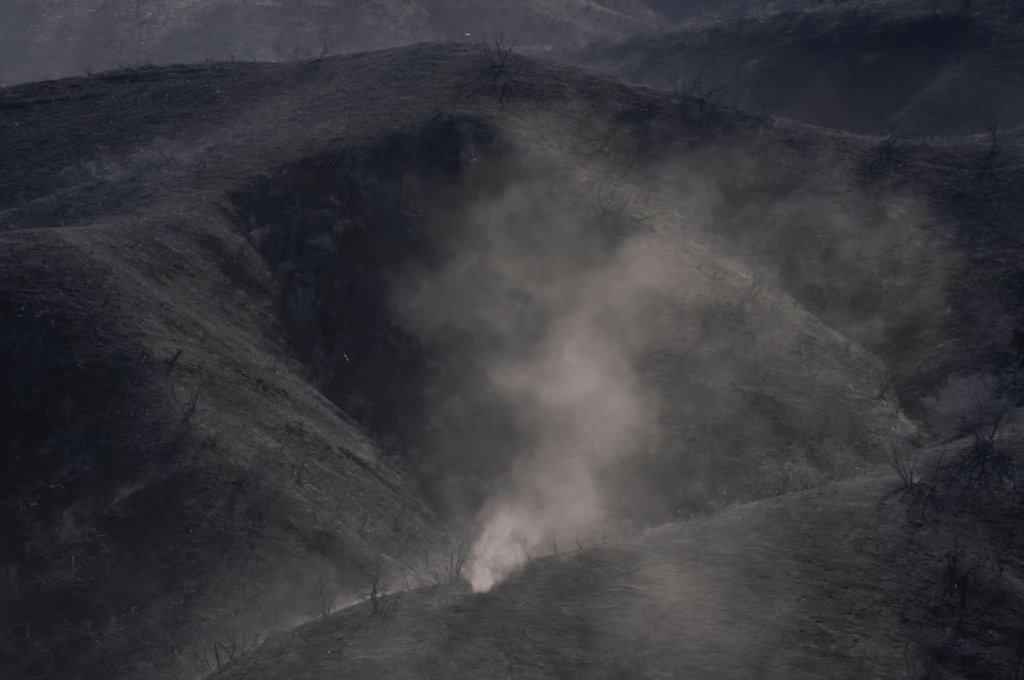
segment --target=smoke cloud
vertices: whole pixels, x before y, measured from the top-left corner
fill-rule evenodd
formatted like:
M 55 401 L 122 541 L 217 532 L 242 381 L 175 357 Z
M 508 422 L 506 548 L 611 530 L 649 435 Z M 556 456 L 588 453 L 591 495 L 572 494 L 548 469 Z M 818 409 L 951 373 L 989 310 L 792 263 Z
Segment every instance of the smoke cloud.
M 427 408 L 438 434 L 423 445 L 456 497 L 452 519 L 474 518 L 475 540 L 465 574 L 476 592 L 491 589 L 532 557 L 589 542 L 621 522 L 663 521 L 743 498 L 757 498 L 816 486 L 877 462 L 883 438 L 914 436 L 895 403 L 878 397 L 886 372 L 866 348 L 914 330 L 917 337 L 934 331 L 937 310 L 945 309 L 944 276 L 952 262 L 938 253 L 921 224 L 928 211 L 902 195 L 871 196 L 854 186 L 847 166 L 835 170 L 839 193 L 825 187 L 796 192 L 780 187 L 758 202 L 742 184 L 773 189 L 780 169 L 741 153 L 718 149 L 711 158 L 696 154 L 667 162 L 634 182 L 618 182 L 597 164 L 566 172 L 559 162 L 525 156 L 527 179 L 468 178 L 451 212 L 438 211 L 441 258 L 399 284 L 399 319 L 437 354 L 448 373 Z M 627 218 L 612 227 L 601 213 L 600 191 L 610 178 L 616 192 L 611 212 L 642 210 L 653 219 Z M 621 227 L 641 221 L 648 230 Z
M 657 445 L 656 395 L 640 380 L 635 363 L 650 342 L 654 305 L 671 278 L 654 235 L 602 239 L 588 215 L 535 183 L 506 186 L 500 195 L 477 204 L 467 212 L 468 245 L 452 252 L 443 267 L 420 277 L 408 305 L 409 322 L 422 336 L 476 338 L 470 358 L 482 365 L 486 389 L 512 413 L 521 436 L 506 476 L 506 483 L 485 501 L 477 519 L 479 533 L 468 562 L 468 578 L 475 592 L 486 591 L 544 548 L 555 549 L 558 540 L 593 533 L 607 524 L 607 493 L 600 476 L 609 466 Z M 492 442 L 476 440 L 482 458 Z

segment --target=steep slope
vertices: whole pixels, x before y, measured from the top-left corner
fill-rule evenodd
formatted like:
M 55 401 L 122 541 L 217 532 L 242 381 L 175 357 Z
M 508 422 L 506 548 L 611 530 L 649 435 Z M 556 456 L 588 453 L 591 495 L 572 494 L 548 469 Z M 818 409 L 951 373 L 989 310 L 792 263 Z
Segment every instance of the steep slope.
M 263 632 L 311 615 L 317 608 L 317 579 L 347 598 L 359 565 L 406 538 L 430 540 L 436 521 L 414 490 L 391 469 L 379 467 L 374 443 L 302 378 L 302 370 L 272 338 L 276 334 L 268 280 L 252 277 L 247 290 L 232 288 L 189 226 L 204 225 L 203 217 L 185 212 L 172 224 L 148 225 L 147 242 L 126 242 L 126 233 L 104 227 L 9 233 L 4 240 L 3 376 L 10 399 L 4 402 L 4 578 L 3 667 L 7 677 L 139 677 L 185 653 L 207 654 L 207 640 L 238 624 Z M 202 243 L 217 245 L 217 228 L 207 221 Z
M 438 535 L 436 518 L 411 484 L 383 460 L 374 440 L 319 393 L 292 355 L 277 317 L 276 285 L 213 201 L 206 202 L 196 186 L 221 195 L 225 181 L 255 172 L 242 152 L 220 167 L 220 182 L 202 171 L 208 162 L 183 153 L 130 168 L 125 176 L 106 174 L 69 187 L 56 197 L 38 184 L 5 196 L 6 209 L 35 212 L 32 225 L 60 226 L 62 218 L 77 228 L 25 229 L 4 234 L 3 382 L 13 398 L 4 402 L 4 455 L 5 675 L 141 677 L 180 658 L 214 663 L 214 642 L 242 626 L 249 638 L 313 614 L 358 590 L 359 567 L 378 555 L 432 542 Z M 90 138 L 76 134 L 96 112 L 68 101 L 48 119 L 16 104 L 4 113 L 27 113 L 38 122 L 49 120 L 77 143 L 46 145 L 46 129 L 8 118 L 6 129 L 30 134 L 5 134 L 7 163 L 33 161 L 41 179 L 54 165 L 92 160 L 81 155 Z M 104 137 L 113 153 L 159 132 L 175 134 L 175 144 L 209 147 L 222 134 L 192 98 L 193 119 L 138 105 L 118 118 L 126 138 Z M 251 100 L 239 99 L 220 121 L 244 113 Z M 249 137 L 249 155 L 276 152 Z M 94 96 L 118 80 L 93 79 Z M 161 82 L 173 92 L 178 72 L 171 69 Z M 121 203 L 116 189 L 104 194 L 103 186 L 127 190 L 131 204 Z M 75 211 L 49 221 L 50 211 Z

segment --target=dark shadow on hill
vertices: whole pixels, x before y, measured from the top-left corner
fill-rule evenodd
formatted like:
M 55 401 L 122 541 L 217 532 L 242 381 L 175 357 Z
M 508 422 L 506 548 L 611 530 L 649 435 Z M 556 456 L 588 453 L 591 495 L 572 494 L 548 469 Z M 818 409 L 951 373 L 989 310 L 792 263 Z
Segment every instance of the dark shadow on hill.
M 484 367 L 473 363 L 471 350 L 458 357 L 459 349 L 425 341 L 405 329 L 396 309 L 399 281 L 410 267 L 439 267 L 445 257 L 441 244 L 452 240 L 459 221 L 442 219 L 445 205 L 457 206 L 459 193 L 492 190 L 509 170 L 501 161 L 507 146 L 494 126 L 480 118 L 447 116 L 435 119 L 413 133 L 400 133 L 368 145 L 339 148 L 256 178 L 247 186 L 228 195 L 236 217 L 248 238 L 281 282 L 280 312 L 294 353 L 309 369 L 309 380 L 341 409 L 368 430 L 391 458 L 419 470 L 427 488 L 442 479 L 428 472 L 425 450 L 442 428 L 428 402 L 439 402 L 456 390 L 484 389 Z M 482 418 L 497 434 L 515 429 L 497 403 Z

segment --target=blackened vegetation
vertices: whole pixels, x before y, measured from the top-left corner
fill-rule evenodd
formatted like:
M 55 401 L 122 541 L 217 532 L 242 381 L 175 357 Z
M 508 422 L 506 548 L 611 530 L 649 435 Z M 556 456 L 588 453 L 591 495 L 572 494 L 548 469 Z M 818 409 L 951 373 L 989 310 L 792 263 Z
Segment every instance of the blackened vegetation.
M 480 68 L 473 78 L 457 89 L 458 94 L 468 102 L 483 94 L 497 99 L 502 107 L 513 101 L 532 101 L 537 107 L 542 100 L 550 99 L 553 93 L 546 92 L 527 75 L 527 71 L 532 65 L 523 57 L 515 53 L 518 37 L 506 37 L 503 32 L 495 31 L 481 41 L 478 46 Z
M 934 434 L 947 437 L 940 456 L 929 462 L 913 461 L 893 451 L 893 464 L 903 483 L 892 495 L 904 508 L 926 553 L 946 536 L 948 549 L 928 560 L 923 585 L 909 595 L 907 612 L 913 633 L 907 645 L 907 676 L 913 678 L 938 678 L 949 672 L 968 678 L 1007 677 L 1005 670 L 1020 666 L 1024 656 L 1021 601 L 1015 585 L 1024 569 L 1024 492 L 1018 483 L 1019 439 L 998 436 L 1008 414 L 1021 405 L 1021 381 L 1016 373 L 954 377 L 925 404 L 933 415 L 932 427 Z
M 946 678 L 945 672 L 951 672 L 962 678 L 1015 677 L 1004 673 L 1020 663 L 1024 628 L 1021 623 L 1022 604 L 1015 584 L 1021 573 L 1023 542 L 1018 527 L 1023 519 L 1020 493 L 1005 493 L 998 500 L 988 493 L 986 503 L 972 499 L 970 489 L 948 473 L 941 483 L 940 502 L 918 529 L 925 544 L 929 532 L 948 533 L 957 518 L 969 517 L 974 520 L 971 530 L 959 532 L 952 548 L 930 559 L 921 586 L 909 594 L 906 608 L 911 634 L 907 650 L 908 678 Z
M 495 32 L 489 39 L 485 38 L 481 45 L 481 53 L 486 63 L 479 77 L 493 81 L 504 75 L 509 67 L 512 54 L 515 47 L 516 39 L 512 39 L 511 43 L 506 44 L 506 40 L 503 32 Z

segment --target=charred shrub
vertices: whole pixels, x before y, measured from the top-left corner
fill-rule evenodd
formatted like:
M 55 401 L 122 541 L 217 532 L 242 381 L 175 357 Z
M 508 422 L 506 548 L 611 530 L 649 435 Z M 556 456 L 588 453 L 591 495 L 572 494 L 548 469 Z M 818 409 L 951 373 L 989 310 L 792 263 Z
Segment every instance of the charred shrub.
M 954 376 L 932 396 L 921 401 L 930 414 L 930 423 L 935 434 L 950 441 L 967 437 L 969 443 L 962 450 L 956 465 L 956 475 L 962 483 L 986 489 L 998 482 L 1012 486 L 1015 476 L 1015 469 L 1012 458 L 1003 448 L 996 437 L 1006 414 L 1017 404 L 1020 382 L 1014 374 L 997 375 Z

